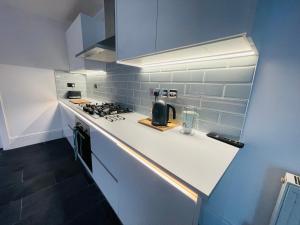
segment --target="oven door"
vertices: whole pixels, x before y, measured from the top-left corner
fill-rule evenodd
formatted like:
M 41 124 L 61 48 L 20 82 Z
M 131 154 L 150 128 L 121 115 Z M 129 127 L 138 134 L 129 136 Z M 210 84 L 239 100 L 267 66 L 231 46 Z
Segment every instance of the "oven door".
M 74 146 L 75 156 L 76 158 L 77 154 L 79 155 L 87 167 L 89 168 L 90 172 L 92 172 L 92 157 L 90 137 L 83 129 L 81 126 L 76 126 L 76 127 L 74 130 Z

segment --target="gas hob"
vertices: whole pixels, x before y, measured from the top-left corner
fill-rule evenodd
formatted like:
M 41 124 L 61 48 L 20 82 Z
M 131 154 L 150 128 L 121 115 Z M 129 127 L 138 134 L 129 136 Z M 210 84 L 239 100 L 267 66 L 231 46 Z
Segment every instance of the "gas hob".
M 124 117 L 119 114 L 122 114 L 131 112 L 133 111 L 128 108 L 127 108 L 115 103 L 104 103 L 100 104 L 97 103 L 93 104 L 88 104 L 80 105 L 80 108 L 85 112 L 92 116 L 92 117 L 97 118 L 103 117 L 108 120 L 108 121 L 113 122 L 120 120 L 125 120 L 125 117 Z

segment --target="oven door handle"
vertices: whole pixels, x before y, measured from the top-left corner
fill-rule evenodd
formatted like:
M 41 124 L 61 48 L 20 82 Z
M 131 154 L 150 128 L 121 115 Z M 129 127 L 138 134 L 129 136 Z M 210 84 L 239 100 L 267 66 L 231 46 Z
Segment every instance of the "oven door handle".
M 72 126 L 68 124 L 68 127 L 73 131 L 77 130 L 76 129 L 72 127 L 70 127 Z
M 79 135 L 81 138 L 81 139 L 85 140 L 86 139 L 85 136 L 82 135 L 80 131 L 77 131 Z
M 69 128 L 74 132 L 76 131 L 77 135 L 78 133 L 82 139 L 87 139 L 79 132 L 81 131 L 77 131 L 79 130 L 75 127 L 74 128 L 72 127 L 68 124 Z
M 77 157 L 78 151 L 78 146 L 77 133 L 78 133 L 77 129 L 72 129 L 73 133 L 73 137 L 74 147 L 74 159 L 77 160 L 77 159 L 78 155 Z

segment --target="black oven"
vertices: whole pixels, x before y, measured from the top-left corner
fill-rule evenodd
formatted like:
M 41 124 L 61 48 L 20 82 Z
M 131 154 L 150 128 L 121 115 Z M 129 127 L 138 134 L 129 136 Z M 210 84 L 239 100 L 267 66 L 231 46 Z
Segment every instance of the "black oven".
M 78 155 L 82 160 L 83 162 L 89 169 L 92 173 L 92 157 L 90 135 L 90 130 L 88 125 L 83 122 L 78 118 L 76 118 L 76 124 L 74 128 L 73 129 L 74 147 L 74 151 L 75 159 L 77 159 Z

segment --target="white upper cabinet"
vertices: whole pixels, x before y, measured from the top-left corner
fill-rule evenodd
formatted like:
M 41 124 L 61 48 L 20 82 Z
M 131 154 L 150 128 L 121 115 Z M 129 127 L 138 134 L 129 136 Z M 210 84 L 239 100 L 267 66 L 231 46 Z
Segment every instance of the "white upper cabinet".
M 105 64 L 95 61 L 87 60 L 79 57 L 75 57 L 78 53 L 89 47 L 94 44 L 104 39 L 105 37 L 105 27 L 103 17 L 101 13 L 93 18 L 83 14 L 79 14 L 78 16 L 70 26 L 66 32 L 66 39 L 68 51 L 68 55 L 70 67 L 71 72 L 87 70 L 105 70 Z
M 212 0 L 130 0 L 126 1 L 122 0 L 117 0 L 116 20 L 117 38 L 117 50 L 118 60 L 122 60 L 136 57 L 198 43 L 201 43 L 244 33 L 248 33 L 251 29 L 254 18 L 256 6 L 256 0 L 228 0 L 226 1 Z
M 151 53 L 155 51 L 156 30 L 157 10 L 157 0 L 116 0 L 116 39 L 117 59 L 123 59 L 130 58 Z
M 156 50 L 160 51 L 180 47 L 193 44 L 205 42 L 243 33 L 247 33 L 250 31 L 255 12 L 256 0 L 229 0 L 225 1 L 215 0 L 189 0 L 185 1 L 179 0 L 158 0 L 157 38 L 156 45 Z

